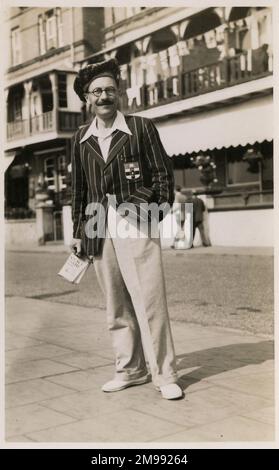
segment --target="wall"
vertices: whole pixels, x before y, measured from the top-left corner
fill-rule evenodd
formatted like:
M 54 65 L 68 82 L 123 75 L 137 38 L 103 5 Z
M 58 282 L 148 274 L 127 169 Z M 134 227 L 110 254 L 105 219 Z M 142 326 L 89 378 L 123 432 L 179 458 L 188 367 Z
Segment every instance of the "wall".
M 17 15 L 14 15 L 10 21 L 10 29 L 19 26 L 21 33 L 22 55 L 22 62 L 30 60 L 40 55 L 39 46 L 38 17 L 44 13 L 54 8 L 50 6 L 49 8 L 29 8 Z M 63 46 L 71 43 L 71 8 L 61 8 L 61 17 L 63 25 Z M 75 20 L 78 20 L 80 13 L 80 7 L 75 13 Z M 10 10 L 16 10 L 15 8 Z
M 212 245 L 223 246 L 257 246 L 261 247 L 266 246 L 273 246 L 273 209 L 258 209 L 256 210 L 245 210 L 231 211 L 209 212 L 209 229 Z
M 35 9 L 31 8 L 21 11 L 17 8 L 11 8 L 10 11 L 11 17 L 9 26 L 10 30 L 16 27 L 20 27 L 21 47 L 21 54 L 22 62 L 27 61 L 39 55 L 39 46 L 38 23 L 38 16 L 43 13 L 47 9 L 41 8 L 37 8 Z M 12 66 L 11 62 L 9 65 Z
M 19 245 L 37 244 L 37 238 L 36 219 L 27 219 L 25 220 L 13 220 L 5 221 L 5 242 L 7 246 Z
M 212 246 L 251 247 L 273 247 L 273 209 L 258 209 L 256 210 L 245 210 L 231 211 L 209 212 L 208 216 L 209 234 Z M 160 225 L 161 243 L 163 248 L 168 248 L 172 245 L 177 228 L 175 218 L 172 214 L 168 214 Z M 200 235 L 197 229 L 194 241 L 194 246 L 201 245 Z M 185 224 L 186 238 L 189 239 L 189 230 Z
M 80 112 L 82 103 L 81 101 L 75 92 L 74 93 L 73 85 L 76 75 L 74 74 L 68 74 L 67 77 L 67 99 L 68 105 L 67 110 L 75 112 Z
M 60 68 L 64 69 L 72 66 L 70 61 L 71 57 L 70 45 L 74 39 L 75 45 L 75 61 L 84 58 L 85 54 L 85 47 L 83 43 L 84 37 L 84 21 L 82 8 L 61 8 L 63 47 L 61 48 L 51 50 L 46 54 L 40 57 L 39 46 L 38 16 L 53 8 L 28 8 L 19 14 L 16 8 L 10 9 L 5 27 L 6 31 L 6 46 L 10 53 L 4 56 L 8 62 L 4 68 L 11 67 L 11 29 L 18 26 L 20 27 L 22 48 L 22 63 L 24 63 L 24 69 L 20 66 L 14 70 L 8 77 L 8 81 L 12 83 L 26 76 L 30 79 L 30 74 L 35 75 L 51 68 Z M 92 48 L 89 45 L 90 51 L 87 52 L 92 52 Z M 73 31 L 72 28 L 72 19 L 73 21 Z

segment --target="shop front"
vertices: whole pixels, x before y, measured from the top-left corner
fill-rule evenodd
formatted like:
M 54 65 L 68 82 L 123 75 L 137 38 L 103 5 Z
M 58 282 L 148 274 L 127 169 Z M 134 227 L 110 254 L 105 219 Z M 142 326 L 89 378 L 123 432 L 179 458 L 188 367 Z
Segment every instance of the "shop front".
M 273 246 L 273 240 L 273 117 L 272 96 L 262 96 L 242 103 L 219 106 L 212 110 L 162 122 L 158 121 L 157 125 L 165 148 L 173 160 L 176 184 L 184 188 L 194 190 L 204 197 L 208 210 L 209 229 L 212 244 L 217 245 L 246 246 Z M 201 180 L 202 174 L 197 164 L 197 158 L 207 158 L 214 162 L 214 181 L 207 189 Z M 258 231 L 257 227 L 265 228 Z

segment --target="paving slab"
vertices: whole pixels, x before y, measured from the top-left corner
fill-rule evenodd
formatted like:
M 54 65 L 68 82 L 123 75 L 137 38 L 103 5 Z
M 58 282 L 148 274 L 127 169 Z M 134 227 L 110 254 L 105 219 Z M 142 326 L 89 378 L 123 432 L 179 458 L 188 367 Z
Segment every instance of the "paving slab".
M 62 347 L 82 352 L 86 352 L 90 349 L 100 349 L 104 348 L 107 349 L 111 346 L 109 336 L 104 327 L 99 330 L 92 325 L 88 325 L 88 327 L 80 327 L 79 330 L 72 329 L 71 327 L 39 329 L 31 331 L 29 335 L 35 339 L 50 343 Z
M 27 347 L 35 346 L 43 344 L 43 341 L 32 338 L 24 335 L 20 335 L 7 330 L 6 329 L 5 336 L 5 351 L 11 351 L 9 350 L 19 349 Z
M 52 410 L 64 413 L 77 419 L 84 419 L 102 416 L 105 414 L 120 411 L 125 412 L 128 404 L 129 407 L 129 400 L 119 400 L 119 395 L 117 396 L 111 393 L 105 394 L 102 392 L 100 388 L 96 389 L 95 388 L 86 391 L 73 393 L 52 399 L 41 401 L 41 405 Z
M 9 437 L 13 435 L 23 434 L 48 428 L 75 421 L 72 417 L 66 415 L 46 408 L 37 404 L 32 404 L 6 409 L 6 436 Z
M 22 405 L 30 404 L 40 402 L 49 398 L 62 396 L 74 392 L 72 389 L 58 385 L 44 379 L 36 379 L 30 380 L 9 384 L 6 385 L 6 395 L 5 400 L 6 408 L 16 407 Z
M 49 382 L 64 386 L 77 391 L 82 391 L 96 388 L 100 388 L 101 384 L 109 380 L 113 377 L 114 373 L 114 366 L 110 366 L 103 367 L 94 369 L 80 370 L 69 373 L 52 376 L 46 378 Z
M 114 364 L 114 359 L 112 353 L 110 359 L 101 356 L 94 351 L 94 352 L 87 353 L 86 352 L 82 353 L 78 352 L 76 353 L 72 352 L 69 354 L 60 355 L 56 359 L 56 361 L 67 365 L 81 369 L 96 368 L 96 367 L 105 366 L 109 365 Z
M 48 359 L 44 359 L 42 360 L 37 360 L 33 361 L 19 362 L 14 363 L 7 368 L 6 381 L 7 384 L 42 377 L 57 375 L 75 370 L 74 368 Z
M 68 353 L 72 353 L 71 350 L 54 345 L 45 343 L 40 345 L 17 349 L 11 350 L 6 352 L 6 364 L 7 366 L 16 362 L 23 362 L 41 359 L 64 357 Z
M 163 436 L 172 431 L 177 432 L 183 429 L 182 427 L 165 420 L 151 416 L 145 414 L 131 409 L 126 409 L 125 414 L 121 411 L 85 420 L 80 421 L 57 427 L 53 430 L 47 430 L 34 433 L 33 431 L 26 436 L 37 441 L 52 442 L 57 440 L 59 442 L 137 442 L 146 442 L 152 440 L 157 436 Z
M 171 434 L 163 439 L 156 439 L 156 442 L 179 442 L 183 443 L 188 442 L 217 442 L 221 443 L 236 442 L 274 442 L 274 426 L 267 424 L 261 423 L 255 420 L 241 416 L 233 416 L 226 419 L 212 422 L 205 425 L 188 429 L 179 433 Z
M 16 435 L 18 436 L 11 436 L 6 439 L 9 443 L 9 441 L 13 442 L 24 443 L 28 443 L 35 442 L 30 438 L 29 438 L 26 436 Z
M 209 383 L 214 383 L 227 388 L 231 390 L 236 390 L 250 395 L 263 397 L 270 400 L 274 400 L 274 376 L 272 372 L 266 373 L 261 372 L 263 373 L 242 375 L 228 378 L 219 375 L 208 378 Z
M 25 319 L 32 318 L 33 325 L 37 323 L 46 328 L 49 324 L 51 327 L 54 323 L 58 327 L 62 322 L 62 326 L 66 325 L 85 324 L 92 321 L 96 324 L 99 323 L 103 324 L 105 321 L 105 314 L 103 309 L 81 307 L 77 305 L 70 305 L 70 314 L 68 313 L 67 304 L 58 302 L 53 303 L 42 299 L 38 299 L 30 297 L 24 297 L 12 296 L 6 298 L 6 313 L 7 321 L 10 322 L 15 318 L 18 323 Z
M 253 419 L 260 422 L 261 423 L 270 424 L 268 425 L 274 426 L 274 408 L 270 406 L 271 407 L 266 407 L 247 412 L 242 412 L 241 415 L 242 416 Z

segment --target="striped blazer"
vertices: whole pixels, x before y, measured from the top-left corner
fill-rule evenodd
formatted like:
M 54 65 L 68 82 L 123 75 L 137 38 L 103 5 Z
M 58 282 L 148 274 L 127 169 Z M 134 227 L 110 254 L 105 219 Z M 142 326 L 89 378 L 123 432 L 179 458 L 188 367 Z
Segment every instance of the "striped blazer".
M 82 239 L 83 250 L 88 256 L 101 254 L 102 238 L 88 236 L 88 231 L 83 228 L 91 216 L 87 214 L 86 207 L 92 203 L 101 203 L 106 211 L 108 204 L 109 195 L 115 195 L 117 205 L 124 202 L 133 203 L 137 209 L 141 203 L 148 203 L 155 202 L 159 204 L 166 203 L 172 205 L 174 197 L 174 182 L 172 164 L 171 160 L 167 155 L 161 142 L 158 131 L 152 121 L 146 118 L 131 115 L 125 117 L 127 125 L 131 131 L 132 135 L 117 130 L 113 133 L 107 160 L 104 161 L 96 136 L 91 135 L 86 141 L 79 143 L 91 124 L 79 127 L 72 139 L 72 203 L 73 237 Z M 106 221 L 103 216 L 98 223 L 105 225 Z

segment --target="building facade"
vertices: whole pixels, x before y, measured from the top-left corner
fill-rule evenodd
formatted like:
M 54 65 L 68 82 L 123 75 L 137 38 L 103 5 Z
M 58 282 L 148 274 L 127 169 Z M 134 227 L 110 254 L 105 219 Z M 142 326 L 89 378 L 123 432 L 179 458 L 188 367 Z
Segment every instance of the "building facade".
M 35 222 L 36 196 L 42 185 L 48 194 L 48 202 L 52 209 L 52 216 L 45 235 L 46 241 L 63 239 L 61 214 L 63 202 L 69 182 L 68 166 L 70 161 L 70 140 L 73 133 L 81 122 L 80 102 L 73 92 L 73 81 L 75 77 L 74 63 L 99 50 L 103 43 L 102 31 L 104 20 L 104 8 L 37 8 L 8 8 L 6 13 L 5 24 L 9 41 L 5 92 L 6 100 L 6 124 L 5 161 L 7 169 L 5 173 L 5 214 L 7 221 L 7 242 L 17 242 L 21 239 L 36 240 L 36 226 Z
M 120 63 L 122 80 L 121 111 L 127 114 L 136 114 L 152 118 L 155 122 L 168 155 L 173 159 L 176 184 L 203 194 L 208 207 L 211 244 L 223 245 L 272 246 L 273 183 L 272 26 L 272 9 L 263 7 L 212 7 L 208 8 L 154 7 L 109 7 L 102 8 L 12 8 L 6 20 L 10 33 L 10 62 L 6 77 L 7 122 L 6 159 L 8 168 L 5 179 L 6 193 L 5 211 L 7 219 L 28 217 L 34 213 L 38 183 L 43 179 L 53 202 L 53 229 L 48 239 L 62 238 L 62 232 L 58 233 L 64 194 L 69 184 L 70 139 L 74 131 L 90 114 L 89 109 L 84 109 L 72 89 L 76 69 L 115 56 Z M 208 159 L 212 164 L 212 178 L 206 182 L 199 162 Z
M 124 113 L 137 114 L 151 118 L 155 121 L 168 155 L 173 158 L 176 183 L 186 188 L 191 188 L 200 193 L 207 193 L 206 200 L 209 211 L 209 223 L 212 243 L 220 245 L 272 245 L 273 170 L 272 73 L 273 69 L 272 50 L 272 9 L 261 7 L 174 8 L 170 7 L 105 8 L 104 49 L 79 62 L 80 66 L 115 56 L 121 65 L 123 88 L 127 90 L 122 96 L 121 108 Z M 201 179 L 202 174 L 197 157 L 210 160 L 214 169 L 212 181 L 206 191 Z

